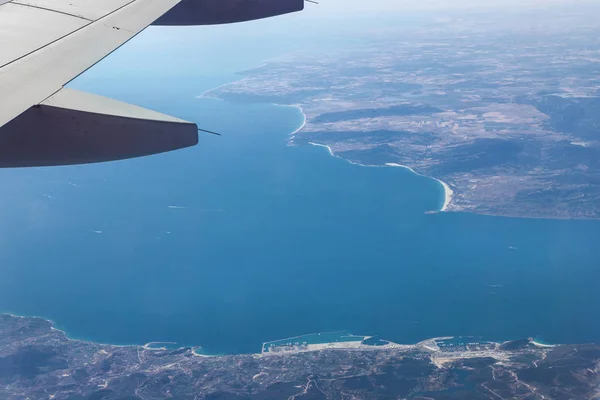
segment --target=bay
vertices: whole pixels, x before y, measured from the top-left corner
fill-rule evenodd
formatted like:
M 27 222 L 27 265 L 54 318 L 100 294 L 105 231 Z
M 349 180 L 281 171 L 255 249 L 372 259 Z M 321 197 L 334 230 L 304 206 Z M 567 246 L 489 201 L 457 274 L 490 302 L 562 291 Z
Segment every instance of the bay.
M 74 83 L 74 87 L 128 101 L 196 122 L 200 127 L 224 133 L 221 137 L 202 135 L 198 147 L 152 157 L 97 165 L 0 171 L 0 181 L 5 189 L 0 217 L 0 310 L 21 315 L 38 315 L 51 319 L 73 337 L 114 344 L 141 344 L 156 341 L 203 346 L 208 353 L 260 352 L 262 342 L 317 332 L 348 331 L 404 343 L 448 335 L 483 336 L 497 341 L 539 335 L 552 344 L 600 341 L 598 274 L 597 239 L 600 229 L 598 221 L 560 221 L 501 218 L 458 213 L 426 214 L 441 207 L 445 193 L 439 182 L 400 168 L 359 166 L 329 155 L 327 149 L 311 146 L 288 146 L 289 135 L 304 122 L 299 109 L 268 104 L 242 104 L 195 97 L 208 89 L 239 78 L 233 73 L 251 66 L 232 63 L 196 71 L 202 60 L 196 57 L 187 65 L 182 57 L 142 71 L 134 68 L 137 53 L 119 53 Z M 114 76 L 114 66 L 125 58 L 134 65 Z M 248 64 L 280 52 L 275 49 L 250 57 Z

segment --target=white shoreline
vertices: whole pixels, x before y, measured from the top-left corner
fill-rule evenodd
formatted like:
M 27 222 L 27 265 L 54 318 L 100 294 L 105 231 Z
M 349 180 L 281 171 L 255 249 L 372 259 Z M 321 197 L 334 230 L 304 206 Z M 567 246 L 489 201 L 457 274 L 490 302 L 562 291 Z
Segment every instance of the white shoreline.
M 302 107 L 295 105 L 285 105 L 288 107 L 294 107 L 298 109 L 301 113 L 303 117 L 303 122 L 300 127 L 293 131 L 290 135 L 290 136 L 294 136 L 302 130 L 307 125 L 308 119 L 307 121 L 307 116 Z M 282 106 L 284 105 L 275 104 L 278 106 Z M 331 148 L 330 151 L 331 153 Z
M 556 345 L 552 345 L 540 343 L 533 340 L 531 343 L 537 347 L 544 348 L 551 348 L 556 347 Z
M 193 356 L 204 358 L 208 358 L 217 357 L 217 355 L 211 355 L 201 354 L 196 351 L 202 349 L 202 346 L 192 347 L 192 352 Z
M 322 147 L 327 149 L 331 156 L 341 159 L 350 164 L 359 166 L 364 167 L 384 167 L 386 166 L 378 165 L 368 165 L 355 162 L 337 155 L 334 153 L 330 146 L 313 142 L 309 142 L 307 143 L 313 146 Z
M 445 182 L 440 179 L 418 173 L 413 169 L 407 166 L 395 163 L 387 163 L 383 166 L 392 167 L 398 167 L 407 169 L 417 175 L 436 180 L 436 181 L 444 187 L 444 202 L 439 212 L 448 212 L 454 195 L 454 190 Z M 301 113 L 303 117 L 303 122 L 300 127 L 291 132 L 289 136 L 292 138 L 305 128 L 308 122 L 307 116 L 304 110 L 300 105 L 294 104 L 286 104 L 270 103 L 276 106 L 283 107 L 290 107 L 297 108 Z M 195 98 L 212 98 L 220 100 L 224 100 L 210 95 L 210 92 L 216 91 L 224 87 L 242 82 L 248 79 L 248 77 L 244 77 L 238 80 L 220 85 L 214 88 L 207 90 Z M 351 164 L 366 167 L 381 167 L 381 165 L 368 165 L 360 164 L 336 155 L 330 146 L 314 142 L 307 142 L 311 145 L 326 148 L 332 156 L 343 159 Z M 268 65 L 269 60 L 263 60 L 261 64 L 255 68 L 260 68 Z
M 308 344 L 303 348 L 295 348 L 287 350 L 285 348 L 270 352 L 265 352 L 265 344 L 300 338 L 306 336 L 333 333 L 337 331 L 306 335 L 302 335 L 268 342 L 263 342 L 260 353 L 251 353 L 247 355 L 255 357 L 266 357 L 295 353 L 334 350 L 355 350 L 359 351 L 376 350 L 403 349 L 417 349 L 421 347 L 435 353 L 440 352 L 439 348 L 434 348 L 426 344 L 440 340 L 452 339 L 455 337 L 441 337 L 433 338 L 413 344 L 401 344 L 383 339 L 388 344 L 376 346 L 362 344 L 366 340 L 372 338 L 372 336 L 362 336 L 363 340 L 350 341 L 346 342 L 328 342 L 312 344 Z M 150 342 L 143 345 L 118 345 L 95 342 L 83 339 L 72 338 L 64 331 L 54 327 L 54 322 L 47 318 L 36 316 L 21 316 L 6 312 L 0 312 L 0 315 L 7 315 L 14 318 L 25 319 L 40 319 L 49 322 L 51 325 L 50 329 L 62 333 L 67 341 L 74 342 L 78 342 L 115 348 L 123 348 L 127 347 L 132 348 L 143 349 L 148 351 L 159 350 L 167 350 L 164 348 L 151 348 L 150 344 L 177 344 L 174 342 Z M 221 357 L 221 355 L 217 354 L 213 355 L 200 354 L 196 351 L 202 349 L 202 346 L 181 346 L 180 348 L 187 347 L 191 347 L 192 356 L 203 358 Z M 533 340 L 530 343 L 540 348 L 554 348 L 562 345 L 540 343 Z M 490 342 L 499 344 L 499 342 Z
M 249 78 L 245 75 L 243 78 L 217 86 L 217 87 L 209 89 L 205 91 L 201 94 L 195 97 L 196 99 L 205 98 L 210 98 L 219 100 L 223 101 L 223 99 L 216 97 L 210 96 L 209 93 L 217 90 L 227 86 L 242 82 Z M 264 67 L 268 65 L 269 60 L 263 60 L 260 65 L 254 67 L 250 67 L 241 71 L 233 73 L 233 75 L 241 75 L 243 72 Z
M 435 180 L 443 186 L 444 190 L 444 203 L 442 207 L 439 211 L 442 212 L 447 212 L 453 198 L 454 192 L 448 184 L 441 180 L 437 178 L 426 176 L 417 172 L 411 168 L 407 166 L 395 163 L 387 163 L 384 165 L 392 167 L 398 167 L 407 169 L 413 173 L 417 175 L 429 178 Z
M 441 209 L 440 208 L 440 212 L 447 212 L 450 205 L 451 204 L 454 193 L 454 192 L 448 184 L 441 180 L 436 178 L 431 178 L 436 180 L 444 187 L 445 197 L 444 203 Z
M 326 148 L 331 156 L 337 157 L 333 152 L 330 146 L 313 142 L 309 142 L 307 143 L 313 146 L 321 147 Z
M 130 344 L 120 345 L 107 343 L 103 343 L 98 341 L 94 341 L 86 339 L 78 338 L 71 337 L 67 331 L 55 327 L 56 323 L 52 320 L 46 317 L 34 315 L 16 315 L 9 312 L 0 312 L 0 315 L 7 315 L 14 318 L 23 319 L 40 319 L 47 322 L 51 325 L 50 328 L 51 331 L 56 331 L 62 333 L 67 341 L 87 343 L 95 345 L 108 346 L 106 347 L 124 348 L 128 347 L 137 348 L 143 348 L 143 345 L 135 344 Z
M 215 96 L 211 96 L 210 93 L 214 91 L 216 91 L 222 88 L 229 86 L 233 84 L 242 82 L 248 79 L 249 78 L 245 77 L 244 78 L 231 82 L 220 85 L 214 88 L 209 89 L 197 96 L 194 97 L 197 99 L 208 98 L 217 100 L 222 101 L 226 101 L 223 99 Z
M 322 147 L 327 149 L 330 155 L 344 160 L 351 164 L 360 166 L 365 167 L 394 167 L 406 169 L 416 175 L 435 180 L 444 187 L 444 202 L 439 212 L 448 212 L 450 206 L 453 198 L 454 192 L 450 186 L 446 183 L 440 179 L 424 175 L 417 172 L 410 167 L 396 163 L 387 163 L 384 165 L 366 165 L 358 163 L 352 161 L 339 156 L 334 153 L 331 147 L 327 145 L 314 142 L 308 142 L 308 144 L 319 147 Z M 292 135 L 296 133 L 304 127 L 304 124 L 302 127 L 295 131 Z

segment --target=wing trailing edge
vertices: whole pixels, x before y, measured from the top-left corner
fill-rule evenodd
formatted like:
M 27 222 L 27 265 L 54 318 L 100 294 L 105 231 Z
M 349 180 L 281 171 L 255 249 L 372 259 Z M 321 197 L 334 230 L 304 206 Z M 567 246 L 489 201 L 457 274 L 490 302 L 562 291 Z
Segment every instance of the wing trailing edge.
M 181 0 L 179 3 L 153 23 L 153 25 L 178 26 L 193 25 L 210 25 L 242 22 L 272 17 L 300 11 L 304 10 L 304 4 L 305 0 Z
M 0 168 L 13 167 L 51 166 L 80 164 L 119 160 L 155 154 L 193 146 L 198 143 L 198 129 L 196 124 L 115 100 L 71 89 L 64 88 L 40 104 L 29 109 L 16 118 L 0 128 Z

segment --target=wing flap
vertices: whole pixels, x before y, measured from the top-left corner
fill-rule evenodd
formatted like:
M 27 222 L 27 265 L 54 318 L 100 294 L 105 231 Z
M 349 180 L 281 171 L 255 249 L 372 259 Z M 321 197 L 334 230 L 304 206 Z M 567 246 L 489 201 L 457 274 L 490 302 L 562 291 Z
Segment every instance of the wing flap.
M 68 165 L 118 160 L 156 154 L 196 145 L 198 141 L 198 130 L 195 124 L 152 111 L 110 99 L 70 89 L 64 89 L 39 105 L 31 108 L 7 124 L 0 128 L 0 167 L 22 167 Z
M 98 20 L 100 18 L 115 11 L 120 8 L 132 2 L 134 0 L 71 0 L 67 1 L 63 0 L 12 0 L 12 3 L 54 11 L 61 13 L 75 16 L 92 21 Z
M 40 104 L 42 105 L 68 109 L 85 112 L 130 118 L 169 122 L 190 123 L 190 122 L 164 114 L 127 103 L 85 92 L 69 88 L 64 88 Z
M 305 0 L 214 0 L 183 0 L 153 23 L 156 25 L 170 25 L 174 26 L 181 25 L 207 25 L 233 23 L 272 17 L 299 11 L 303 10 Z
M 29 7 L 7 3 L 0 8 L 0 67 L 39 49 L 47 44 L 59 39 L 88 24 L 90 22 L 80 18 Z
M 71 80 L 122 45 L 150 24 L 157 16 L 163 14 L 181 0 L 137 0 L 71 34 L 1 68 L 0 69 L 0 127 L 14 117 L 26 111 L 33 104 L 38 104 L 61 89 L 63 85 Z

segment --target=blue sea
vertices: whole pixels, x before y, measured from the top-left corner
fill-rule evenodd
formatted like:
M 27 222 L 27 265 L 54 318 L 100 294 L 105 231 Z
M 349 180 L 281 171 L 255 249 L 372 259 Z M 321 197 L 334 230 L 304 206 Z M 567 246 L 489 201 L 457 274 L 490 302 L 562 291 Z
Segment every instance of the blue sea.
M 3 192 L 0 217 L 0 311 L 47 317 L 72 337 L 113 344 L 142 344 L 154 341 L 204 346 L 205 353 L 259 353 L 263 342 L 312 333 L 346 330 L 358 335 L 374 335 L 403 344 L 434 337 L 461 335 L 500 340 L 537 336 L 551 343 L 600 342 L 598 241 L 600 222 L 515 219 L 456 213 L 425 214 L 442 206 L 445 192 L 438 182 L 400 168 L 358 166 L 330 155 L 324 147 L 288 145 L 289 137 L 304 121 L 297 108 L 262 104 L 247 104 L 195 98 L 204 91 L 240 78 L 235 72 L 257 65 L 265 58 L 277 56 L 289 49 L 289 42 L 251 47 L 252 37 L 235 44 L 233 34 L 217 43 L 196 44 L 193 39 L 208 31 L 154 30 L 141 36 L 74 82 L 72 86 L 195 121 L 202 128 L 222 132 L 224 136 L 201 135 L 199 146 L 168 154 L 120 162 L 72 167 L 0 170 Z M 223 40 L 234 54 L 222 55 Z

